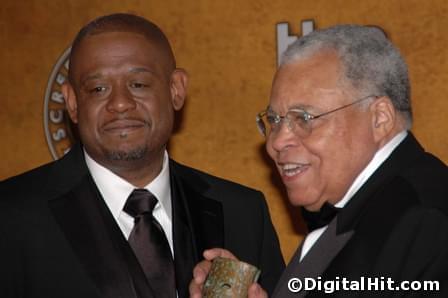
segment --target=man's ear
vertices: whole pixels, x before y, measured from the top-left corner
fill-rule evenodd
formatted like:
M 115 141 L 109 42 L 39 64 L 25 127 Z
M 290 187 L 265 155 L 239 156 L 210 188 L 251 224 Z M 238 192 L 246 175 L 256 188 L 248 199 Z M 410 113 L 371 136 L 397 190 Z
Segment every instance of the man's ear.
M 187 92 L 188 76 L 185 70 L 178 68 L 176 68 L 171 75 L 170 87 L 172 102 L 175 111 L 180 111 L 184 104 Z
M 372 128 L 375 142 L 380 142 L 386 138 L 392 133 L 396 126 L 397 116 L 395 109 L 389 97 L 383 96 L 376 99 L 370 106 L 370 111 L 372 114 Z
M 77 102 L 76 95 L 73 88 L 70 83 L 66 82 L 61 87 L 61 91 L 64 97 L 67 111 L 73 123 L 78 123 Z

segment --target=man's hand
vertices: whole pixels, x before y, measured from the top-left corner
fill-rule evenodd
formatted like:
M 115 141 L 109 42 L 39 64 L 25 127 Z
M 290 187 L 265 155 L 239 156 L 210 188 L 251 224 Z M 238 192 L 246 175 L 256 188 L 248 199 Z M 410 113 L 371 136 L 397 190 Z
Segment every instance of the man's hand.
M 268 298 L 268 296 L 267 294 L 258 283 L 254 283 L 249 287 L 248 294 L 248 298 Z
M 211 262 L 214 258 L 219 257 L 231 258 L 236 260 L 237 258 L 230 252 L 224 249 L 218 248 L 212 248 L 214 249 L 205 250 L 203 254 L 205 259 L 197 264 L 193 270 L 193 279 L 190 284 L 189 289 L 191 298 L 201 298 L 202 296 L 201 292 L 203 285 L 210 270 L 211 266 Z
M 190 297 L 193 298 L 202 298 L 202 288 L 209 272 L 211 267 L 211 263 L 213 259 L 217 257 L 221 257 L 233 259 L 238 260 L 232 253 L 227 250 L 219 248 L 212 248 L 214 249 L 205 250 L 203 254 L 205 259 L 197 264 L 193 270 L 193 279 L 190 283 L 189 287 Z M 248 298 L 266 298 L 268 297 L 265 291 L 261 287 L 258 283 L 255 283 L 250 286 L 248 293 Z

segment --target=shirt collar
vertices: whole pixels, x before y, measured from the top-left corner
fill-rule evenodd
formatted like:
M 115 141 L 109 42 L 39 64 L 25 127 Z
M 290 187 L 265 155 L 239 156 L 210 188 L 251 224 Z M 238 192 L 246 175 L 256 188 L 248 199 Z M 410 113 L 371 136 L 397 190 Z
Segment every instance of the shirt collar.
M 341 200 L 335 204 L 336 207 L 343 208 L 353 196 L 361 187 L 367 180 L 380 166 L 390 155 L 399 144 L 404 140 L 407 135 L 407 131 L 403 131 L 399 133 L 381 148 L 377 151 L 372 159 L 369 163 L 364 169 L 357 177 L 347 192 Z
M 101 165 L 88 155 L 88 154 L 84 149 L 84 153 L 87 166 L 94 181 L 113 216 L 117 220 L 124 207 L 127 199 L 131 193 L 136 187 L 106 168 Z M 171 221 L 171 212 L 172 208 L 171 201 L 171 190 L 169 180 L 169 157 L 167 151 L 165 151 L 161 171 L 156 178 L 143 188 L 146 189 L 156 196 L 159 202 L 154 209 L 162 208 Z

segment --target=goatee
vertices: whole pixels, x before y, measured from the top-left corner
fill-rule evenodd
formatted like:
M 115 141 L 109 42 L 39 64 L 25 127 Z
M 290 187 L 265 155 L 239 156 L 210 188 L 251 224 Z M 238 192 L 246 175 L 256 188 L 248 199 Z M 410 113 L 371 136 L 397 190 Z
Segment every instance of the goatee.
M 110 151 L 106 152 L 107 157 L 109 160 L 120 161 L 134 161 L 142 159 L 146 154 L 147 152 L 147 148 L 146 146 L 142 146 L 137 148 L 126 151 Z

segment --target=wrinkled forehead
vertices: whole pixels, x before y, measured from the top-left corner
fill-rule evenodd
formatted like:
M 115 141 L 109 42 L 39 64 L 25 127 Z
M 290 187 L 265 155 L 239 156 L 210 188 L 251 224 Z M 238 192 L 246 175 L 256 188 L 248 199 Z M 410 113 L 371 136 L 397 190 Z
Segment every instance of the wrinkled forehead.
M 311 56 L 293 61 L 282 65 L 277 71 L 274 78 L 269 103 L 269 107 L 276 112 L 285 112 L 292 108 L 307 108 L 332 106 L 343 98 L 354 91 L 346 82 L 341 62 L 337 55 L 333 52 L 319 52 Z

